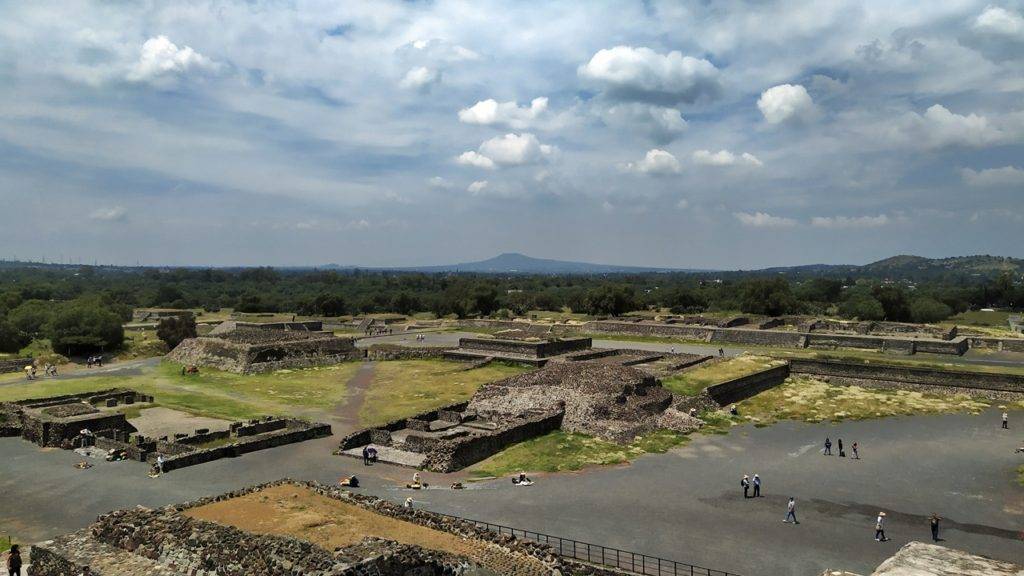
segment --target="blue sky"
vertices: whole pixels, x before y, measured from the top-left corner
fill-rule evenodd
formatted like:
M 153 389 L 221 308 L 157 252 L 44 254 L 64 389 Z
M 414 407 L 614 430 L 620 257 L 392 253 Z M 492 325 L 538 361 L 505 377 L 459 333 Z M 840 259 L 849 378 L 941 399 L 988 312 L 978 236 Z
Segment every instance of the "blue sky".
M 746 268 L 818 262 L 862 263 L 901 253 L 938 256 L 986 253 L 1021 257 L 1024 222 L 1024 2 L 1002 2 L 487 2 L 87 2 L 0 2 L 0 256 L 150 264 L 348 264 L 374 266 L 450 263 L 515 251 L 543 257 L 656 266 Z

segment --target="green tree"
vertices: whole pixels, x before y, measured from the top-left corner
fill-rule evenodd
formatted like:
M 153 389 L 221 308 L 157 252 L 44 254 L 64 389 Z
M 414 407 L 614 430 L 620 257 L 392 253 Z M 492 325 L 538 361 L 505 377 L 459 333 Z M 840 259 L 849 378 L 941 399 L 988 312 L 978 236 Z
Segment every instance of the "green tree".
M 740 289 L 740 310 L 747 313 L 775 316 L 796 312 L 799 307 L 799 302 L 793 294 L 788 281 L 783 278 L 756 278 L 743 281 Z
M 93 303 L 83 302 L 72 302 L 60 308 L 55 314 L 46 331 L 55 352 L 62 354 L 80 354 L 120 348 L 123 344 L 124 333 L 120 318 L 114 313 Z
M 839 305 L 839 311 L 840 315 L 846 318 L 864 320 L 882 320 L 885 316 L 885 312 L 880 302 L 872 296 L 868 294 L 859 293 L 853 295 Z
M 587 291 L 583 304 L 586 313 L 596 315 L 610 315 L 617 316 L 635 310 L 637 306 L 635 295 L 632 287 L 621 285 L 611 285 L 607 284 Z
M 904 322 L 909 321 L 911 317 L 909 301 L 904 290 L 898 286 L 894 285 L 879 285 L 872 288 L 872 294 L 875 299 L 880 302 L 885 313 L 884 318 L 889 321 Z
M 188 338 L 195 338 L 197 334 L 196 322 L 192 315 L 180 316 L 167 317 L 160 320 L 157 329 L 157 335 L 159 339 L 166 343 L 169 349 L 173 349 L 184 340 Z
M 952 313 L 952 309 L 945 304 L 929 297 L 922 297 L 914 299 L 910 306 L 910 312 L 911 318 L 914 322 L 923 323 L 937 322 L 948 318 Z
M 347 306 L 343 297 L 339 294 L 323 292 L 319 294 L 312 300 L 300 307 L 299 312 L 305 315 L 318 315 L 334 317 L 344 315 L 347 310 Z
M 0 317 L 0 352 L 15 353 L 28 344 L 31 340 L 29 336 L 24 332 L 20 330 L 12 323 L 4 318 Z
M 8 320 L 19 330 L 32 337 L 37 337 L 43 332 L 44 328 L 53 317 L 54 311 L 60 305 L 40 300 L 27 300 L 11 311 L 8 315 Z

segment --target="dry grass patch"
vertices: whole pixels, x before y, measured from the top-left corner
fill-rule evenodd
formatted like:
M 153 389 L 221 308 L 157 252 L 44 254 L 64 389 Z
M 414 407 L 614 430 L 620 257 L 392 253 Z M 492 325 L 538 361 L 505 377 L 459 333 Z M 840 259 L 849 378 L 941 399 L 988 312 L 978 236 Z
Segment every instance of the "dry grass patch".
M 467 557 L 486 567 L 499 568 L 497 560 L 486 542 L 461 538 L 455 535 L 375 513 L 361 507 L 315 493 L 307 488 L 293 485 L 280 485 L 243 496 L 187 510 L 184 514 L 193 518 L 235 527 L 250 532 L 300 538 L 328 550 L 360 543 L 365 537 L 377 537 Z M 536 564 L 543 567 L 539 560 L 523 556 L 516 559 L 520 565 Z
M 741 417 L 760 425 L 766 425 L 778 420 L 800 420 L 812 422 L 865 419 L 905 415 L 964 412 L 977 413 L 989 406 L 989 402 L 963 394 L 951 395 L 932 394 L 915 391 L 878 389 L 855 386 L 836 386 L 810 377 L 791 377 L 783 384 L 738 404 Z
M 402 360 L 376 363 L 373 380 L 366 392 L 364 403 L 360 411 L 360 422 L 366 426 L 372 426 L 470 399 L 482 384 L 524 372 L 526 368 L 498 363 L 493 363 L 478 369 L 466 370 L 466 363 L 439 360 Z

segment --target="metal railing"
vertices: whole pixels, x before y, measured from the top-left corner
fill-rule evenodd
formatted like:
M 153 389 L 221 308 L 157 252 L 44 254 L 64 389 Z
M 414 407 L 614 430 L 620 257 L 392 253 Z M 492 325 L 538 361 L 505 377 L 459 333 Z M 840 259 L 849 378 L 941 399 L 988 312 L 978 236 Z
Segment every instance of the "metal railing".
M 723 571 L 619 549 L 507 526 L 445 514 L 440 515 L 472 523 L 480 527 L 502 534 L 507 534 L 520 539 L 546 544 L 564 557 L 594 564 L 606 566 L 648 576 L 740 576 L 734 573 Z

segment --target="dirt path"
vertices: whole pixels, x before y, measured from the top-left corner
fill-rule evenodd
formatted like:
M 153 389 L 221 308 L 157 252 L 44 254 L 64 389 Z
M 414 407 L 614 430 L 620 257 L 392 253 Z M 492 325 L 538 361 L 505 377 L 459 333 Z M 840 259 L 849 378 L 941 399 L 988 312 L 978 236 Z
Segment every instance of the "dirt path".
M 359 424 L 359 413 L 364 402 L 366 391 L 373 382 L 375 371 L 375 363 L 366 361 L 348 382 L 346 386 L 346 397 L 344 401 L 338 404 L 330 415 L 331 419 L 342 425 L 346 431 L 356 429 Z

